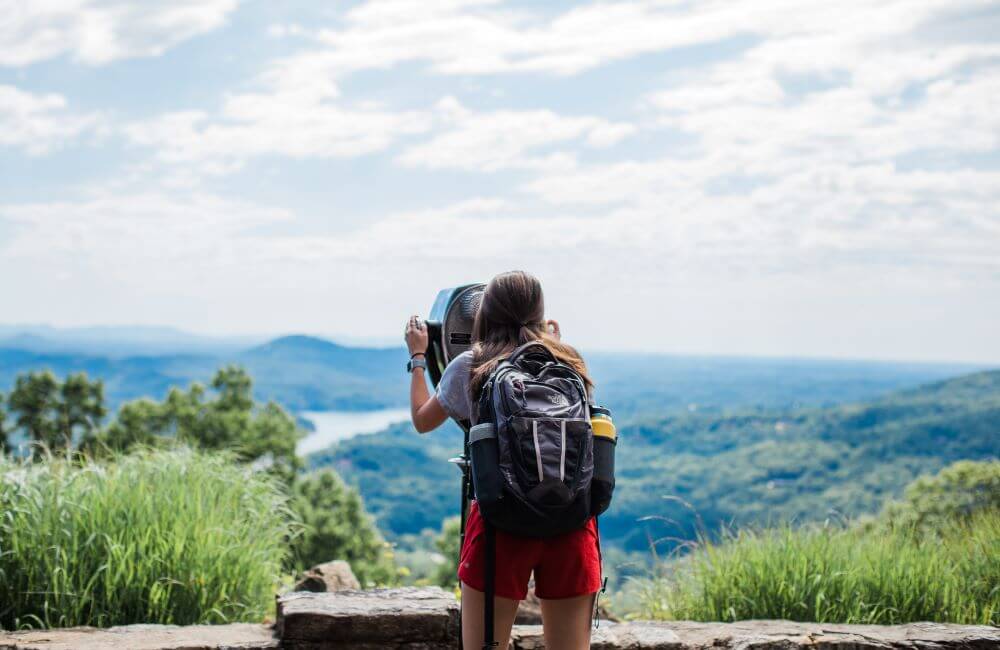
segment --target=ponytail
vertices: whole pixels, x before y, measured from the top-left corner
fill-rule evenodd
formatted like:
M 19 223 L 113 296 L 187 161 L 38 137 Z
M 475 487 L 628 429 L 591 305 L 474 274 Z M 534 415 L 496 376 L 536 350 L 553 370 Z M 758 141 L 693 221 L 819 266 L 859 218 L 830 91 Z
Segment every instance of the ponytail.
M 545 345 L 557 360 L 573 368 L 583 379 L 589 392 L 594 386 L 588 374 L 585 363 L 577 351 L 548 332 L 544 319 L 544 300 L 541 285 L 535 277 L 523 271 L 513 271 L 496 276 L 490 282 L 485 291 L 473 325 L 472 337 L 473 341 L 470 389 L 473 402 L 477 401 L 483 385 L 499 364 L 518 347 L 533 341 L 538 341 Z

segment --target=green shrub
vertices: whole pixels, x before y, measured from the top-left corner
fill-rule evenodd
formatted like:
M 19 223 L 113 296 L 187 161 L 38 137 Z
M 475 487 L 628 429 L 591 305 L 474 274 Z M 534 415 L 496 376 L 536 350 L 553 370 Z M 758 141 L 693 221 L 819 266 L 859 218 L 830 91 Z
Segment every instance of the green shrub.
M 442 523 L 441 530 L 434 543 L 436 549 L 444 559 L 437 567 L 433 577 L 434 583 L 447 588 L 454 588 L 458 586 L 458 578 L 457 573 L 461 539 L 461 521 L 459 516 L 446 519 Z
M 944 468 L 937 475 L 920 477 L 907 486 L 902 501 L 888 503 L 881 516 L 882 522 L 892 526 L 911 528 L 927 533 L 943 531 L 952 526 L 956 520 L 963 520 L 983 510 L 992 510 L 1000 512 L 1000 461 L 959 461 Z
M 899 527 L 876 533 L 841 527 L 783 527 L 758 532 L 747 529 L 727 535 L 717 544 L 703 539 L 691 553 L 664 565 L 658 578 L 638 582 L 643 618 L 735 621 L 743 619 L 784 619 L 823 622 L 891 624 L 915 621 L 932 621 L 997 625 L 1000 618 L 1000 513 L 987 509 L 935 537 Z
M 334 471 L 327 469 L 310 473 L 297 478 L 294 485 L 294 498 L 291 505 L 303 522 L 303 533 L 294 541 L 292 558 L 297 569 L 302 570 L 317 564 L 333 560 L 344 560 L 351 564 L 352 570 L 362 585 L 384 585 L 397 583 L 398 577 L 391 546 L 386 543 L 367 512 L 357 491 L 346 485 Z
M 237 463 L 228 455 L 181 451 L 141 452 L 102 463 L 53 459 L 21 464 L 0 459 L 0 627 L 15 629 L 26 627 L 105 626 L 135 623 L 189 624 L 260 620 L 268 613 L 288 550 L 288 540 L 298 527 L 276 480 Z

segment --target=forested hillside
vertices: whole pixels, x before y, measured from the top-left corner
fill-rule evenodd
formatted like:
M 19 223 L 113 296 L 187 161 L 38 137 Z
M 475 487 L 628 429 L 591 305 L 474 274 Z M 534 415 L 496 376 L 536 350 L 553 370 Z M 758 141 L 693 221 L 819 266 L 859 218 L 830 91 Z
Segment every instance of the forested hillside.
M 602 533 L 609 542 L 634 550 L 646 548 L 649 540 L 665 537 L 691 538 L 700 522 L 710 532 L 725 523 L 765 523 L 788 519 L 813 520 L 873 512 L 918 475 L 933 473 L 954 460 L 1000 458 L 1000 370 L 973 374 L 890 395 L 865 403 L 827 408 L 720 415 L 694 413 L 664 417 L 647 416 L 621 428 L 618 450 L 618 490 L 614 506 L 601 522 Z M 381 433 L 358 437 L 309 458 L 311 466 L 332 466 L 358 487 L 386 534 L 395 535 L 439 527 L 442 519 L 457 512 L 459 499 L 458 472 L 445 461 L 460 450 L 461 433 L 452 425 L 421 437 L 405 425 Z
M 624 431 L 620 449 L 621 487 L 616 508 L 606 519 L 603 529 L 633 548 L 644 545 L 646 526 L 656 534 L 690 536 L 696 520 L 683 504 L 661 498 L 666 495 L 677 496 L 692 505 L 710 531 L 728 520 L 736 523 L 815 519 L 872 512 L 918 475 L 932 473 L 954 460 L 1000 458 L 1000 371 L 979 373 L 892 395 L 869 403 L 806 411 L 761 415 L 716 417 L 695 415 L 652 420 Z M 681 523 L 652 522 L 640 528 L 634 525 L 636 516 L 660 515 Z

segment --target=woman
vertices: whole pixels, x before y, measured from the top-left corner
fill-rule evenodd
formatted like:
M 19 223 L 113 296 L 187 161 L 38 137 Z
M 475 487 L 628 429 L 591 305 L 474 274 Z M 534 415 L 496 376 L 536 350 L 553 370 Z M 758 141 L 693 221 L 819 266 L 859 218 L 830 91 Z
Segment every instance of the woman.
M 584 362 L 573 348 L 561 342 L 558 323 L 545 319 L 542 288 L 537 279 L 525 272 L 515 271 L 496 276 L 487 286 L 473 327 L 473 349 L 456 357 L 447 367 L 434 396 L 429 395 L 422 368 L 414 368 L 410 392 L 412 422 L 421 434 L 440 426 L 448 418 L 469 421 L 481 387 L 499 363 L 518 346 L 534 339 L 542 342 L 561 361 L 574 368 L 592 389 Z M 496 531 L 495 632 L 499 648 L 506 648 L 519 601 L 526 597 L 529 578 L 534 573 L 536 593 L 541 603 L 546 648 L 550 650 L 577 650 L 589 647 L 591 613 L 595 593 L 600 589 L 601 571 L 596 525 L 591 518 L 584 528 L 558 537 L 541 539 L 520 537 Z M 483 522 L 475 502 L 470 507 L 464 546 L 461 550 L 458 574 L 462 593 L 463 646 L 469 650 L 483 646 L 484 575 Z M 405 338 L 412 359 L 422 359 L 428 344 L 426 326 L 415 315 L 408 321 Z

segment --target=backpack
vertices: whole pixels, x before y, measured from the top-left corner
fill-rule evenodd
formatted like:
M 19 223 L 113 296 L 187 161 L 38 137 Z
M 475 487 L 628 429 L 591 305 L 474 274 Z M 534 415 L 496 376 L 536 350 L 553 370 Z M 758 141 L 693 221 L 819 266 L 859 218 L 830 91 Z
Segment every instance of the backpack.
M 558 361 L 547 347 L 538 342 L 530 342 L 519 347 L 499 365 L 483 385 L 469 438 L 475 496 L 484 519 L 498 529 L 516 535 L 531 537 L 549 537 L 563 534 L 582 527 L 592 515 L 591 486 L 594 470 L 593 432 L 591 426 L 590 404 L 585 383 L 574 369 Z
M 495 530 L 527 537 L 551 537 L 577 530 L 609 507 L 614 485 L 614 444 L 605 440 L 597 455 L 599 461 L 595 469 L 595 445 L 591 419 L 591 406 L 585 382 L 573 368 L 558 361 L 545 345 L 535 340 L 518 347 L 493 372 L 482 387 L 468 440 L 474 493 L 485 524 L 486 575 L 484 613 L 484 648 L 495 647 L 493 622 L 495 570 Z

